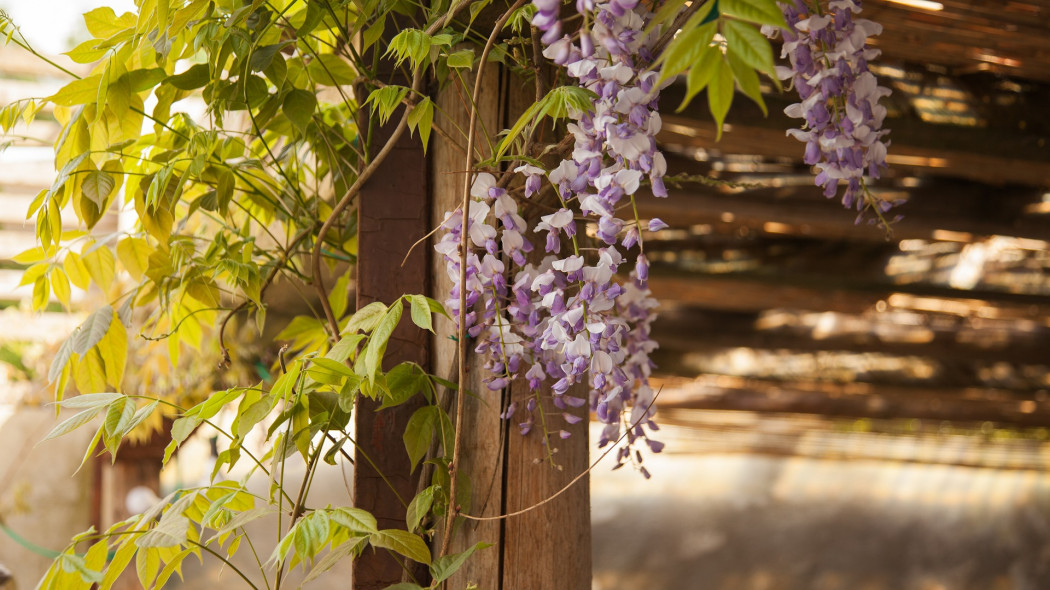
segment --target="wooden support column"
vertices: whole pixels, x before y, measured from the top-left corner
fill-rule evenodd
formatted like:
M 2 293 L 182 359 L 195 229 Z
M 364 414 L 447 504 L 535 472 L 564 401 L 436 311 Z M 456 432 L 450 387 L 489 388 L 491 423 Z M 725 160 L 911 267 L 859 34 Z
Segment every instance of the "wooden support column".
M 481 382 L 484 370 L 469 344 L 467 389 L 477 395 L 465 397 L 464 419 L 460 469 L 470 475 L 471 502 L 462 509 L 475 516 L 494 516 L 526 508 L 550 497 L 587 467 L 588 453 L 586 420 L 569 428 L 546 399 L 544 403 L 549 427 L 554 431 L 559 451 L 555 456 L 561 470 L 547 464 L 538 415 L 536 428 L 526 437 L 520 436 L 516 420 L 502 421 L 499 414 L 512 397 L 523 405 L 527 387 L 517 382 L 503 392 L 491 392 Z M 584 478 L 566 493 L 527 514 L 494 521 L 461 521 L 450 546 L 453 552 L 463 551 L 478 542 L 494 543 L 493 547 L 477 552 L 449 582 L 449 588 L 463 588 L 472 583 L 485 590 L 588 590 L 591 586 L 591 553 L 588 479 Z M 534 95 L 531 84 L 525 87 L 493 63 L 484 67 L 485 88 L 478 105 L 482 128 L 491 132 L 510 126 Z M 434 141 L 430 153 L 433 184 L 433 226 L 439 225 L 445 212 L 458 208 L 462 196 L 465 159 L 462 144 L 457 147 L 445 140 Z M 450 337 L 456 333 L 453 323 L 442 317 L 436 323 L 433 370 L 441 376 L 455 376 L 456 344 Z M 451 89 L 439 96 L 435 123 L 446 130 L 467 129 L 470 113 L 463 94 Z M 443 261 L 434 256 L 432 297 L 445 301 L 452 285 Z M 563 441 L 555 434 L 563 427 L 573 431 L 573 437 Z M 483 158 L 487 153 L 487 144 L 480 142 Z M 465 76 L 468 87 L 473 85 L 473 76 Z
M 429 231 L 429 205 L 427 169 L 420 140 L 404 133 L 394 149 L 360 193 L 359 212 L 357 282 L 357 308 L 376 301 L 388 304 L 405 294 L 427 293 L 429 249 L 417 246 L 402 266 L 402 261 L 414 242 Z M 419 471 L 413 473 L 402 440 L 409 416 L 425 402 L 420 397 L 398 407 L 377 411 L 378 403 L 359 395 L 354 415 L 356 434 L 354 484 L 354 505 L 374 513 L 381 528 L 405 528 L 405 508 L 398 496 L 408 502 L 415 494 Z M 401 581 L 403 569 L 389 553 L 368 551 L 354 562 L 353 590 L 378 590 Z M 413 325 L 406 313 L 391 338 L 386 353 L 385 369 L 406 360 L 428 367 L 427 335 Z M 379 128 L 372 146 L 383 146 L 395 124 L 392 120 L 389 125 Z M 396 489 L 396 495 L 380 475 L 380 470 Z

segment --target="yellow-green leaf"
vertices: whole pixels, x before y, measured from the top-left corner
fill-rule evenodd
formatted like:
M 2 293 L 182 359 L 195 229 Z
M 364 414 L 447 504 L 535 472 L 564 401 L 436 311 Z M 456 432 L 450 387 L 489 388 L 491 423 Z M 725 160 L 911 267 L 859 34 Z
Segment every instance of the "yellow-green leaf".
M 722 31 L 726 38 L 728 49 L 736 53 L 743 63 L 757 70 L 770 75 L 774 76 L 774 62 L 772 48 L 768 39 L 754 25 L 740 21 L 732 20 L 723 21 Z
M 414 561 L 429 565 L 431 561 L 431 555 L 428 547 L 421 537 L 403 530 L 391 529 L 386 529 L 370 535 L 370 542 L 374 547 L 389 549 Z
M 142 238 L 129 236 L 120 240 L 117 247 L 117 254 L 125 270 L 136 280 L 140 280 L 144 275 L 149 266 L 148 263 L 149 257 L 152 251 L 148 241 Z
M 731 68 L 724 59 L 718 59 L 715 66 L 716 69 L 708 85 L 707 92 L 709 107 L 717 127 L 717 133 L 716 140 L 721 138 L 723 123 L 732 102 L 734 91 L 734 79 Z

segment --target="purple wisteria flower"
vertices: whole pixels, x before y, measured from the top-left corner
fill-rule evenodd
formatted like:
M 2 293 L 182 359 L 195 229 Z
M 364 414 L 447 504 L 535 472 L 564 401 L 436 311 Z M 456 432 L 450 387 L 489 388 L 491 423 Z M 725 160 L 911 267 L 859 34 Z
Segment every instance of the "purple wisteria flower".
M 523 435 L 533 430 L 541 417 L 557 417 L 570 426 L 581 420 L 566 410 L 587 405 L 605 425 L 598 444 L 604 446 L 626 434 L 626 442 L 617 454 L 619 466 L 626 460 L 640 461 L 640 455 L 629 451 L 634 444 L 644 440 L 653 453 L 664 447 L 647 436 L 655 428 L 650 354 L 657 346 L 649 335 L 656 305 L 646 286 L 649 268 L 639 230 L 657 231 L 668 226 L 661 220 L 622 219 L 646 178 L 655 197 L 667 197 L 663 181 L 667 162 L 656 147 L 655 136 L 660 129 L 658 73 L 648 69 L 652 64 L 651 48 L 659 33 L 643 34 L 650 14 L 634 0 L 578 1 L 576 7 L 586 25 L 572 36 L 563 35 L 559 18 L 560 1 L 534 0 L 536 11 L 532 24 L 543 31 L 544 56 L 565 68 L 569 77 L 596 96 L 587 112 L 570 112 L 569 131 L 575 139 L 571 155 L 548 172 L 531 164 L 513 170 L 525 177 L 524 192 L 526 199 L 541 191 L 546 180 L 561 204 L 530 229 L 519 214 L 517 202 L 487 173 L 476 174 L 471 191 L 473 199 L 465 220 L 461 210 L 446 214 L 443 236 L 435 249 L 446 259 L 453 286 L 447 306 L 458 315 L 461 235 L 466 230 L 472 250 L 467 254 L 467 331 L 474 339 L 474 350 L 486 358 L 488 388 L 498 391 L 516 377 L 524 377 L 532 394 L 523 406 L 512 402 L 501 415 L 515 419 Z M 581 248 L 583 224 L 593 225 L 598 243 L 596 248 Z M 567 438 L 571 431 L 544 427 L 545 436 Z M 625 264 L 631 264 L 628 282 L 614 280 Z M 587 399 L 574 395 L 573 385 L 582 385 L 590 392 Z M 623 251 L 635 247 L 641 251 L 628 262 Z M 534 238 L 541 251 L 530 257 Z
M 866 178 L 878 179 L 886 166 L 888 130 L 881 129 L 887 109 L 878 102 L 891 93 L 879 84 L 867 64 L 881 52 L 866 45 L 868 37 L 881 33 L 881 25 L 866 19 L 853 18 L 861 9 L 861 0 L 832 0 L 825 11 L 820 10 L 819 4 L 795 0 L 779 4 L 790 28 L 784 30 L 763 27 L 769 37 L 779 31 L 783 36 L 782 56 L 789 59 L 790 67 L 777 67 L 778 78 L 791 81 L 801 100 L 785 109 L 786 115 L 806 121 L 802 128 L 789 130 L 788 134 L 805 143 L 804 162 L 816 168 L 815 183 L 823 188 L 825 197 L 835 197 L 841 184 L 846 186 L 841 199 L 847 208 L 856 207 L 861 213 L 858 220 L 872 207 L 879 217 L 895 204 L 875 199 L 868 190 Z

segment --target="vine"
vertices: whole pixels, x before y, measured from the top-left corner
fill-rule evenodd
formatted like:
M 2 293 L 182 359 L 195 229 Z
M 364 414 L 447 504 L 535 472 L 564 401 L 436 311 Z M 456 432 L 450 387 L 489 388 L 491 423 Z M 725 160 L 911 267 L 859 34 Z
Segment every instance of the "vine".
M 89 425 L 97 429 L 83 461 L 100 445 L 115 456 L 126 439 L 172 420 L 165 464 L 200 426 L 214 428 L 227 442 L 215 462 L 211 485 L 176 491 L 141 515 L 74 537 L 41 581 L 41 588 L 109 588 L 132 561 L 143 588 L 162 587 L 189 555 L 218 559 L 252 588 L 281 589 L 291 568 L 303 566 L 308 581 L 369 549 L 397 556 L 407 572 L 399 590 L 441 587 L 484 543 L 450 554 L 457 519 L 504 520 L 546 505 L 581 480 L 601 459 L 545 500 L 508 514 L 475 517 L 461 507 L 468 362 L 472 353 L 483 357 L 487 389 L 500 392 L 517 378 L 527 383 L 528 395 L 497 410 L 525 436 L 541 436 L 549 463 L 584 405 L 604 424 L 598 445 L 648 478 L 638 445 L 660 453 L 664 444 L 652 438 L 657 395 L 650 385 L 653 309 L 644 239 L 669 224 L 638 216 L 638 198 L 668 198 L 667 183 L 743 184 L 671 174 L 658 145 L 661 88 L 683 78 L 688 102 L 702 90 L 720 130 L 737 89 L 764 108 L 758 76 L 792 80 L 807 127 L 790 133 L 807 141 L 806 161 L 818 167 L 817 183 L 834 192 L 848 178 L 845 200 L 881 212 L 863 177 L 877 178 L 885 161 L 882 94 L 866 64 L 875 54 L 862 43 L 878 26 L 852 17 L 860 2 L 833 0 L 822 10 L 764 0 L 626 0 L 444 1 L 415 5 L 387 0 L 172 0 L 139 3 L 136 14 L 98 8 L 84 15 L 91 38 L 67 54 L 87 72 L 82 76 L 37 53 L 6 15 L 0 15 L 2 35 L 71 78 L 60 91 L 0 108 L 0 127 L 6 135 L 48 109 L 63 128 L 55 142 L 55 181 L 31 203 L 39 245 L 18 256 L 38 310 L 53 297 L 71 308 L 70 288 L 95 289 L 102 302 L 60 347 L 48 372 L 59 408 L 77 412 L 54 427 L 49 439 Z M 357 197 L 407 131 L 428 146 L 432 134 L 464 157 L 460 207 L 446 213 L 434 247 L 446 263 L 452 292 L 444 304 L 417 293 L 355 309 L 348 303 L 357 253 Z M 382 472 L 383 480 L 405 509 L 404 528 L 380 529 L 375 516 L 355 506 L 309 506 L 309 491 L 321 462 L 351 461 L 344 445 L 356 445 L 349 424 L 362 396 L 387 409 L 422 400 L 402 437 L 408 461 L 424 474 L 415 497 L 402 497 Z M 434 367 L 457 380 L 447 381 L 410 362 L 384 369 L 387 345 L 406 312 L 417 329 L 435 331 L 434 315 L 445 315 L 457 325 L 455 367 Z M 483 126 L 478 108 L 488 83 L 483 66 L 492 61 L 533 86 L 535 100 L 508 130 Z M 466 129 L 434 125 L 439 95 L 457 97 L 470 118 Z M 264 518 L 277 519 L 275 551 L 264 560 L 244 526 Z M 242 460 L 271 483 L 269 496 L 250 493 L 246 481 L 225 479 Z M 91 231 L 113 209 L 129 212 L 134 226 L 109 237 Z M 284 288 L 300 298 L 290 318 L 268 318 L 273 293 Z M 791 71 L 775 67 L 772 44 L 760 31 L 781 31 Z M 286 486 L 285 464 L 298 454 L 306 468 L 298 489 Z M 242 541 L 251 549 L 258 573 L 232 563 Z M 201 371 L 199 360 L 217 348 L 219 372 Z M 162 374 L 190 391 L 156 392 Z M 247 447 L 251 432 L 266 433 L 261 453 Z M 81 229 L 62 230 L 69 205 Z M 425 565 L 429 580 L 411 578 L 412 563 Z M 129 339 L 136 325 L 158 335 Z M 396 120 L 381 143 L 375 130 Z

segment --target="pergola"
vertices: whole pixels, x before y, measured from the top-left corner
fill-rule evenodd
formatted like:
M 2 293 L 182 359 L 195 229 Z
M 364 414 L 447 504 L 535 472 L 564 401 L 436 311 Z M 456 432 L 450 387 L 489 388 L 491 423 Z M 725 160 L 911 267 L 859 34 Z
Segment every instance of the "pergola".
M 789 95 L 767 93 L 768 118 L 739 95 L 720 143 L 703 100 L 672 116 L 682 90 L 668 89 L 661 142 L 674 172 L 713 176 L 728 184 L 683 184 L 668 200 L 641 199 L 643 215 L 663 218 L 674 229 L 647 240 L 647 251 L 660 251 L 651 286 L 665 306 L 654 332 L 665 386 L 661 407 L 728 409 L 883 418 L 919 418 L 1030 427 L 1050 425 L 1050 247 L 1050 116 L 1050 2 L 941 2 L 941 10 L 924 9 L 919 2 L 866 1 L 864 15 L 885 26 L 877 41 L 884 54 L 874 69 L 889 88 L 890 169 L 874 190 L 882 198 L 905 201 L 891 236 L 875 225 L 855 225 L 854 215 L 822 197 L 801 160 L 801 144 L 783 132 L 798 123 L 782 114 Z

